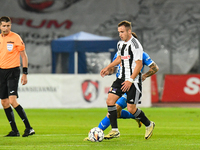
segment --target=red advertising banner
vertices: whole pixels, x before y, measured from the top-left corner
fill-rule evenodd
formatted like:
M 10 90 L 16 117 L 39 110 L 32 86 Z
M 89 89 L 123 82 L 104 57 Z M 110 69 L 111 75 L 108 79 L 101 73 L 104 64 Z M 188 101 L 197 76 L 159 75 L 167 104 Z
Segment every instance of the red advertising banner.
M 189 75 L 165 75 L 165 77 L 163 93 L 161 101 L 164 102 L 200 102 L 200 75 L 198 74 L 191 74 Z

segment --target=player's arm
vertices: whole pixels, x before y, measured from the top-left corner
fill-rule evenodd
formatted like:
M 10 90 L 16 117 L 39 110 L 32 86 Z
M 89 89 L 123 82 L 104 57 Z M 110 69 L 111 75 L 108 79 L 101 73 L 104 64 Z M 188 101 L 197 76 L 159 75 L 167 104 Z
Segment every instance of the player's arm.
M 22 85 L 25 85 L 27 82 L 28 66 L 28 57 L 25 50 L 24 51 L 20 51 L 20 55 L 22 59 L 23 72 L 21 80 Z
M 113 67 L 109 69 L 108 72 L 109 74 L 107 75 L 111 75 L 115 73 L 116 73 L 117 67 Z
M 121 56 L 118 56 L 115 60 L 108 65 L 108 66 L 101 70 L 100 74 L 103 78 L 105 75 L 108 75 L 108 73 L 111 69 L 112 72 L 112 68 L 121 63 Z
M 117 69 L 116 68 L 118 67 L 113 67 L 109 69 L 105 72 L 104 76 L 109 75 L 111 75 L 117 72 L 116 71 Z
M 143 82 L 146 78 L 151 76 L 156 73 L 159 69 L 158 65 L 154 62 L 148 67 L 150 68 L 149 71 L 142 75 L 142 80 Z

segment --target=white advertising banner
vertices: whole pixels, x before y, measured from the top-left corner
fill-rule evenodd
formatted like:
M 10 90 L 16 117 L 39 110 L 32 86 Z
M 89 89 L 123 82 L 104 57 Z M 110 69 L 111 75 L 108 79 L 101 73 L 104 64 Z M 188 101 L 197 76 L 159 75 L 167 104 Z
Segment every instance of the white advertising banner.
M 68 75 L 42 74 L 44 75 L 35 74 L 31 75 L 31 73 L 28 77 L 28 85 L 23 85 L 19 84 L 19 92 L 18 90 L 19 95 L 18 102 L 25 108 L 98 108 L 105 108 L 106 104 L 107 94 L 113 81 L 116 79 L 115 75 L 107 76 L 103 78 L 98 74 L 94 75 L 84 74 L 80 75 Z M 150 79 L 149 77 L 143 84 L 143 91 L 142 104 L 139 104 L 138 107 L 151 107 Z

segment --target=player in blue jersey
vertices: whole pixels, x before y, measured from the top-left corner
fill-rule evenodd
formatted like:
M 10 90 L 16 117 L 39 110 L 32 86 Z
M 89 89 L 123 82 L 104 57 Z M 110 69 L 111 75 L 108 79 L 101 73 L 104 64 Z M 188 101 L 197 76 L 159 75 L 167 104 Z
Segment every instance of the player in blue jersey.
M 127 107 L 127 96 L 125 93 L 123 96 L 118 99 L 116 103 L 117 111 L 117 117 L 120 118 L 125 119 L 129 119 L 131 118 L 136 120 L 140 129 L 141 126 L 143 124 L 137 119 L 131 113 L 126 110 L 123 109 Z M 149 67 L 150 68 L 149 71 L 142 75 L 142 80 L 143 82 L 146 78 L 151 76 L 156 73 L 159 69 L 159 68 L 155 62 L 151 59 L 147 53 L 143 52 L 143 68 L 141 69 L 141 73 L 143 70 L 145 65 Z M 110 120 L 107 115 L 99 124 L 98 127 L 104 131 L 106 129 L 110 126 Z M 107 75 L 110 75 L 116 72 L 116 68 L 118 68 L 117 70 L 116 77 L 120 76 L 119 75 L 120 65 L 117 66 L 112 68 L 107 73 Z M 117 53 L 116 53 L 113 59 L 113 62 L 117 57 Z M 87 137 L 83 140 L 85 141 L 89 141 L 89 138 Z M 136 37 L 138 36 L 133 32 L 132 31 L 132 35 Z M 110 138 L 106 138 L 106 136 L 103 138 L 108 139 Z

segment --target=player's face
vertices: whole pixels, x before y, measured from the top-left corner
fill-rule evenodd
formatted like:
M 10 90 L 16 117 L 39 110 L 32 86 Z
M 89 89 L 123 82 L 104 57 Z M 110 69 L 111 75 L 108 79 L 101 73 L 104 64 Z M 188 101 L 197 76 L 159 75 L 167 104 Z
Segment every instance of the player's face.
M 11 29 L 11 22 L 1 22 L 0 27 L 1 33 L 4 35 L 10 34 L 9 33 Z
M 131 36 L 131 30 L 130 29 L 126 30 L 128 29 L 124 26 L 119 26 L 121 27 L 118 27 L 119 36 L 123 42 L 124 41 L 126 42 L 131 38 L 130 34 Z

